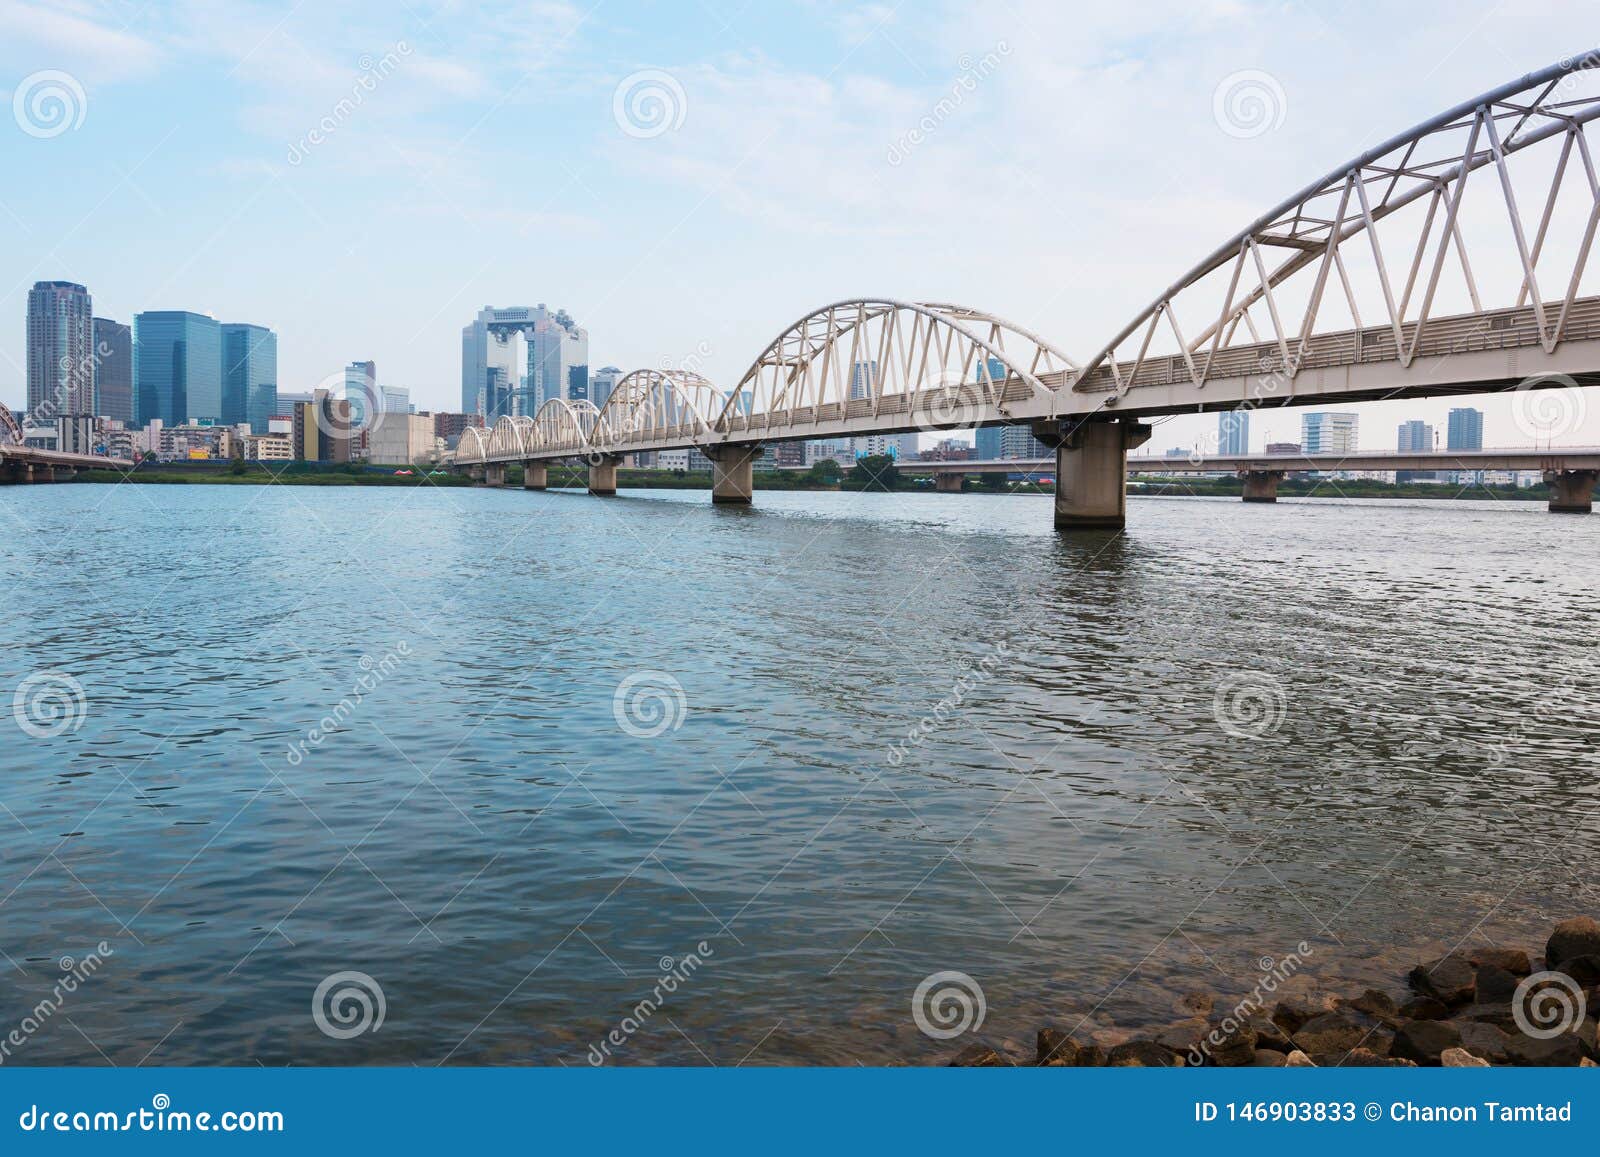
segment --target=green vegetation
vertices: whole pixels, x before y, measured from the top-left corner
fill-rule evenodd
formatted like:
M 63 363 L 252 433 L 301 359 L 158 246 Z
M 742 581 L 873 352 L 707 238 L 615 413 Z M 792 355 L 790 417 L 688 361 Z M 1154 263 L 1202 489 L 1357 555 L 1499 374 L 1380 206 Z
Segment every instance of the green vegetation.
M 1420 482 L 1393 483 L 1366 479 L 1317 479 L 1291 476 L 1280 481 L 1277 493 L 1280 498 L 1306 497 L 1323 498 L 1414 498 L 1448 500 L 1453 499 L 1504 499 L 1530 501 L 1547 499 L 1547 488 L 1542 484 L 1526 488 L 1511 486 L 1477 486 Z M 1196 478 L 1180 476 L 1163 480 L 1145 476 L 1129 483 L 1129 494 L 1176 496 L 1208 496 L 1237 497 L 1242 494 L 1242 480 L 1235 478 Z
M 299 462 L 267 463 L 236 460 L 230 463 L 197 465 L 188 463 L 144 464 L 128 474 L 113 470 L 91 470 L 78 472 L 76 481 L 92 483 L 115 483 L 126 482 L 186 485 L 253 485 L 274 484 L 304 486 L 469 486 L 470 480 L 444 472 L 428 473 L 418 468 L 409 475 L 395 475 L 392 467 L 368 467 L 358 464 L 332 464 Z

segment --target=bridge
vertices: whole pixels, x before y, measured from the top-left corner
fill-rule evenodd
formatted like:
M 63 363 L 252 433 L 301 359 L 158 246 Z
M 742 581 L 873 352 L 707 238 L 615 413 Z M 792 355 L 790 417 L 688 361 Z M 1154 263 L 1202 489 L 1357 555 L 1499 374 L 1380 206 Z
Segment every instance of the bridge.
M 25 446 L 22 430 L 9 409 L 0 403 L 0 484 L 47 482 L 56 481 L 57 472 L 69 473 L 80 469 L 133 468 L 134 462 L 105 456 L 71 453 Z
M 586 459 L 591 494 L 615 494 L 617 465 L 627 453 L 694 447 L 713 461 L 713 502 L 747 503 L 753 498 L 753 464 L 765 443 L 1022 424 L 1055 451 L 1055 523 L 1062 530 L 1124 526 L 1128 451 L 1149 439 L 1147 419 L 1158 415 L 1516 391 L 1522 406 L 1538 391 L 1560 390 L 1581 408 L 1580 387 L 1600 384 L 1600 298 L 1585 278 L 1600 219 L 1600 181 L 1589 136 L 1600 111 L 1599 54 L 1559 62 L 1474 98 L 1389 139 L 1303 188 L 1229 238 L 1175 281 L 1088 358 L 1074 359 L 1048 339 L 996 315 L 969 307 L 882 297 L 835 301 L 784 328 L 729 390 L 687 370 L 640 370 L 623 377 L 604 406 L 552 398 L 534 415 L 501 418 L 492 430 L 464 434 L 453 462 L 493 485 L 504 483 L 506 463 L 522 463 L 527 488 L 542 488 L 552 461 Z M 1571 497 L 1569 509 L 1588 509 L 1595 472 L 1558 470 L 1553 486 Z
M 1357 471 L 1404 471 L 1464 473 L 1495 471 L 1539 471 L 1550 488 L 1548 507 L 1553 512 L 1590 512 L 1595 479 L 1600 476 L 1600 448 L 1454 450 L 1446 452 L 1357 452 L 1338 454 L 1185 455 L 1180 457 L 1128 456 L 1125 461 L 1128 475 L 1233 474 L 1242 479 L 1244 502 L 1276 502 L 1278 483 L 1290 473 L 1330 473 Z M 1051 478 L 1058 462 L 1053 458 L 1020 459 L 925 461 L 896 463 L 899 474 L 932 475 L 940 491 L 959 492 L 969 474 L 1016 473 Z

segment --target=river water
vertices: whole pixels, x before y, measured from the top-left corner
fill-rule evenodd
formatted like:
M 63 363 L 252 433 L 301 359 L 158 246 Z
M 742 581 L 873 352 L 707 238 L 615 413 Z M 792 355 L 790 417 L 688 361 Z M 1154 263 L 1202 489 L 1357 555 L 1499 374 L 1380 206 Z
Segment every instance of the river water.
M 29 689 L 0 746 L 0 1031 L 24 1026 L 5 1063 L 285 1064 L 590 1063 L 600 1041 L 616 1063 L 931 1063 L 963 1045 L 921 1032 L 912 1005 L 920 982 L 982 989 L 985 1040 L 1025 1042 L 1042 1022 L 1101 1033 L 1174 1021 L 1174 996 L 1192 989 L 1238 994 L 1286 957 L 1326 985 L 1393 984 L 1417 954 L 1497 937 L 1538 948 L 1552 919 L 1599 910 L 1595 691 L 1600 519 L 1550 516 L 1535 502 L 1132 500 L 1127 533 L 1057 537 L 1047 497 L 762 493 L 754 510 L 713 509 L 705 492 L 640 492 L 609 500 L 561 492 L 80 485 L 0 490 L 4 690 Z M 44 1016 L 31 1012 L 62 978 L 62 957 L 87 977 Z

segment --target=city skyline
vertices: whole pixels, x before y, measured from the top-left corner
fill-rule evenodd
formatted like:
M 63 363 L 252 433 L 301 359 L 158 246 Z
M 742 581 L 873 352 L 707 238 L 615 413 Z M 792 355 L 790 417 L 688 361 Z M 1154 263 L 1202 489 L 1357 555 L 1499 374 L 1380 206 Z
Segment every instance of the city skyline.
M 22 403 L 20 295 L 33 280 L 72 279 L 90 286 L 107 318 L 177 306 L 264 323 L 283 337 L 279 388 L 303 392 L 367 350 L 424 410 L 456 410 L 461 319 L 483 301 L 557 300 L 603 339 L 602 359 L 625 370 L 680 362 L 705 344 L 702 372 L 727 390 L 763 344 L 804 307 L 872 287 L 909 299 L 970 301 L 1018 319 L 1084 358 L 1143 302 L 1143 296 L 1278 197 L 1407 121 L 1435 112 L 1439 91 L 1465 96 L 1583 46 L 1576 6 L 1547 2 L 1500 38 L 1469 38 L 1444 59 L 1413 34 L 1372 45 L 1303 10 L 1265 20 L 1253 9 L 1196 12 L 1174 4 L 1161 38 L 1112 13 L 1071 18 L 1077 67 L 1061 70 L 1048 50 L 1065 17 L 1038 3 L 980 21 L 952 6 L 916 22 L 873 8 L 743 14 L 725 24 L 706 15 L 592 14 L 554 3 L 520 34 L 530 63 L 480 76 L 481 32 L 422 13 L 248 14 L 225 26 L 202 20 L 182 42 L 164 31 L 162 5 L 126 23 L 79 11 L 46 20 L 33 4 L 5 5 L 0 60 L 14 95 L 45 58 L 83 89 L 83 122 L 54 135 L 0 132 L 9 170 L 40 176 L 6 190 L 0 228 L 24 285 L 0 289 L 0 399 Z M 1217 123 L 1214 96 L 1230 73 L 1262 70 L 1278 103 L 1259 134 Z M 664 124 L 630 118 L 627 81 L 649 71 L 669 116 Z M 1442 425 L 1447 403 L 1363 404 L 1378 427 L 1415 415 Z M 1183 417 L 1162 425 L 1153 447 L 1195 445 L 1215 419 Z M 1488 443 L 1515 442 L 1506 399 L 1484 399 Z M 1159 134 L 1169 145 L 1159 166 L 1125 150 L 1129 134 Z M 1254 418 L 1257 436 L 1292 439 L 1299 419 L 1265 411 Z M 1187 39 L 1212 69 L 1179 68 L 1162 48 L 1169 37 Z M 1009 181 L 966 180 L 979 142 Z M 1465 32 L 1463 15 L 1429 4 L 1418 24 Z M 525 161 L 496 143 L 522 137 L 560 164 Z M 822 181 L 787 178 L 800 139 Z M 1566 443 L 1600 442 L 1597 404 Z M 1104 110 L 1079 121 L 1039 112 L 1069 105 Z M 1394 79 L 1379 92 L 1353 82 L 1377 67 Z M 950 228 L 958 220 L 985 220 L 981 237 Z M 778 57 L 752 62 L 752 45 Z

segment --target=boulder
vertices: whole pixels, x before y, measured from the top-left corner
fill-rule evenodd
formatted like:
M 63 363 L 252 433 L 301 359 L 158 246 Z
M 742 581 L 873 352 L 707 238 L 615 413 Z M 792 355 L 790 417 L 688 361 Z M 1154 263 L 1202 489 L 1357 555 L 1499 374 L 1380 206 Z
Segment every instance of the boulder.
M 1474 998 L 1475 970 L 1465 957 L 1452 954 L 1413 968 L 1407 977 L 1420 995 L 1430 996 L 1449 1007 L 1468 1003 Z
M 1348 1009 L 1342 1009 L 1320 1015 L 1306 1022 L 1293 1036 L 1295 1047 L 1311 1055 L 1339 1053 L 1370 1044 L 1378 1024 L 1371 1018 Z
M 1600 925 L 1591 917 L 1581 916 L 1558 923 L 1547 943 L 1545 954 L 1549 969 L 1560 969 L 1566 961 L 1583 956 L 1600 956 Z
M 1451 1013 L 1451 1018 L 1459 1023 L 1468 1021 L 1492 1024 L 1509 1033 L 1518 1031 L 1510 1002 L 1492 1004 L 1480 1003 L 1470 1004 Z
M 1250 1019 L 1251 1027 L 1257 1032 L 1257 1047 L 1271 1050 L 1286 1054 L 1294 1050 L 1294 1045 L 1289 1035 L 1265 1016 L 1258 1015 Z
M 1414 1062 L 1408 1059 L 1386 1057 L 1371 1049 L 1365 1048 L 1356 1048 L 1348 1051 L 1313 1055 L 1313 1059 L 1319 1067 L 1416 1067 Z
M 1576 1036 L 1569 1033 L 1557 1037 L 1544 1039 L 1521 1036 L 1510 1037 L 1507 1048 L 1508 1063 L 1515 1066 L 1534 1067 L 1578 1067 L 1585 1057 L 1581 1044 Z
M 1369 988 L 1360 996 L 1351 1000 L 1341 1002 L 1344 1007 L 1348 1007 L 1367 1014 L 1381 1021 L 1390 1022 L 1399 1019 L 1399 1012 L 1397 1004 L 1391 996 L 1379 990 Z
M 1174 1052 L 1186 1055 L 1201 1048 L 1204 1039 L 1210 1029 L 1209 1022 L 1202 1017 L 1195 1017 L 1177 1023 L 1157 1032 L 1154 1037 L 1157 1042 Z
M 1579 1067 L 1600 1067 L 1599 1063 L 1586 1057 L 1580 1061 Z
M 1519 977 L 1529 975 L 1533 967 L 1527 952 L 1521 949 L 1485 946 L 1474 949 L 1467 954 L 1470 963 L 1477 967 L 1491 965 Z
M 1285 1067 L 1316 1067 L 1315 1064 L 1305 1052 L 1295 1048 L 1285 1056 Z
M 1082 1049 L 1078 1042 L 1074 1040 L 1063 1030 L 1048 1027 L 1038 1030 L 1036 1046 L 1036 1064 L 1043 1065 L 1055 1062 L 1072 1067 L 1078 1067 Z
M 1116 1046 L 1110 1050 L 1106 1063 L 1112 1067 L 1182 1067 L 1185 1062 L 1182 1058 L 1164 1046 L 1153 1041 L 1143 1040 L 1132 1040 Z
M 1450 1010 L 1445 1004 L 1430 996 L 1419 996 L 1405 1002 L 1398 1007 L 1397 1014 L 1401 1018 L 1413 1020 L 1421 1020 L 1444 1019 L 1450 1015 Z
M 1442 1053 L 1447 1049 L 1459 1049 L 1463 1042 L 1457 1026 L 1447 1021 L 1418 1020 L 1403 1022 L 1397 1030 L 1390 1050 L 1392 1056 L 1411 1060 L 1420 1065 L 1436 1066 L 1440 1064 Z
M 1247 1023 L 1218 1021 L 1210 1026 L 1201 1049 L 1206 1058 L 1205 1064 L 1221 1067 L 1240 1067 L 1252 1065 L 1258 1042 L 1258 1035 L 1255 1029 Z
M 1289 999 L 1279 1001 L 1269 1018 L 1283 1031 L 1291 1036 L 1296 1033 L 1309 1021 L 1323 1014 L 1326 1010 L 1305 1001 Z
M 1485 1004 L 1509 1004 L 1519 984 L 1518 976 L 1494 964 L 1479 964 L 1476 970 L 1475 996 L 1477 1002 Z
M 1583 955 L 1566 959 L 1560 966 L 1560 971 L 1569 976 L 1581 986 L 1587 987 L 1600 982 L 1600 955 Z
M 1445 1049 L 1441 1055 L 1440 1064 L 1444 1067 L 1490 1067 L 1489 1062 L 1469 1052 L 1465 1048 L 1456 1047 Z
M 1462 1047 L 1477 1056 L 1491 1063 L 1502 1064 L 1507 1061 L 1507 1049 L 1510 1039 L 1507 1033 L 1490 1023 L 1469 1021 L 1459 1025 Z
M 1268 1049 L 1256 1049 L 1252 1063 L 1252 1067 L 1285 1067 L 1287 1063 L 1286 1054 L 1277 1051 Z
M 1078 1067 L 1105 1067 L 1108 1062 L 1107 1052 L 1100 1046 L 1093 1043 L 1081 1046 L 1079 1057 Z
M 1005 1066 L 1009 1064 L 993 1048 L 978 1041 L 968 1046 L 949 1062 L 949 1067 L 994 1067 Z

